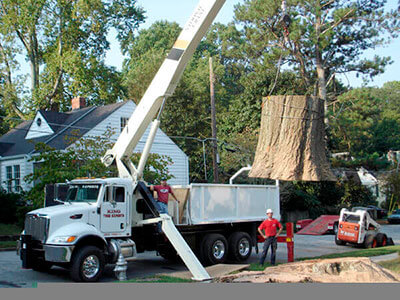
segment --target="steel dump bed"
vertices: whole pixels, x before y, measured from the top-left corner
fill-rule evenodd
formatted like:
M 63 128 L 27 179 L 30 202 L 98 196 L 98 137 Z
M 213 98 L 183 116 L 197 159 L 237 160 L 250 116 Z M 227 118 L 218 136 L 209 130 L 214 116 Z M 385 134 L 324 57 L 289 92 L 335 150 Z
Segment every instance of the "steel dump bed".
M 266 215 L 266 211 L 269 207 L 274 210 L 274 217 L 280 220 L 279 201 L 279 187 L 274 185 L 248 185 L 234 184 L 230 185 L 226 184 L 192 184 L 186 187 L 180 186 L 173 187 L 176 195 L 181 202 L 179 208 L 175 201 L 169 201 L 169 213 L 173 218 L 175 223 L 181 225 L 188 225 L 222 223 L 244 222 L 251 221 L 261 221 L 265 219 Z

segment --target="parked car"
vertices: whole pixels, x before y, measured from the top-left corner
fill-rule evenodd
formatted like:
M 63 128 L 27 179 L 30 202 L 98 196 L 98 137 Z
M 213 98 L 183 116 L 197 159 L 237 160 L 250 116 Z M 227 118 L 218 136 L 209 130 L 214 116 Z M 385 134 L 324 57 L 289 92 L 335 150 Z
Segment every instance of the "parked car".
M 385 209 L 383 209 L 373 205 L 369 205 L 366 207 L 371 208 L 372 208 L 376 210 L 377 212 L 377 218 L 380 219 L 381 219 L 387 216 L 388 211 Z
M 393 224 L 397 223 L 398 225 L 400 222 L 400 209 L 395 210 L 389 217 L 388 215 L 387 221 L 388 219 L 388 223 Z

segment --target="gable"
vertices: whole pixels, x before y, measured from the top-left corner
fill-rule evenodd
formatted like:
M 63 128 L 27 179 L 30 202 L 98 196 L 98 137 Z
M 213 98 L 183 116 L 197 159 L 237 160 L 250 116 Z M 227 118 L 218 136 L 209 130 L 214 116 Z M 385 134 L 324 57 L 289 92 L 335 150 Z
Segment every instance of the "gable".
M 37 138 L 54 134 L 55 133 L 39 110 L 38 111 L 27 133 L 25 137 L 26 140 Z

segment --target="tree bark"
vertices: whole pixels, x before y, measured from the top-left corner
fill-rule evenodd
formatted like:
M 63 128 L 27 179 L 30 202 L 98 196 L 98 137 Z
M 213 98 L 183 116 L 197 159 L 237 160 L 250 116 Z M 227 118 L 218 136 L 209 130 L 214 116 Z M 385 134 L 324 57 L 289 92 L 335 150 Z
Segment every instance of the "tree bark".
M 315 181 L 335 181 L 336 179 L 331 170 L 326 154 L 325 132 L 323 119 L 324 117 L 324 104 L 322 100 L 317 97 L 311 96 L 273 96 L 263 99 L 263 103 L 261 125 L 259 139 L 255 157 L 249 176 L 256 177 L 292 181 L 292 180 Z
M 315 48 L 316 63 L 316 67 L 318 80 L 318 97 L 324 101 L 324 111 L 325 117 L 324 119 L 325 125 L 328 125 L 329 120 L 328 119 L 326 113 L 328 111 L 327 94 L 327 87 L 325 74 L 325 70 L 323 64 L 322 56 L 321 51 L 319 45 L 321 33 L 321 17 L 317 15 L 315 27 L 316 29 L 316 36 L 317 40 Z

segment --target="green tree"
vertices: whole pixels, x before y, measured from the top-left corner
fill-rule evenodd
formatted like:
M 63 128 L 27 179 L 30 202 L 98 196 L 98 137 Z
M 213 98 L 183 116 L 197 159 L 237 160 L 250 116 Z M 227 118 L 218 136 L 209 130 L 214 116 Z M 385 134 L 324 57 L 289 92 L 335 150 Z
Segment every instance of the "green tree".
M 385 84 L 382 88 L 363 88 L 355 89 L 340 95 L 332 108 L 330 112 L 332 121 L 330 129 L 331 139 L 331 150 L 336 152 L 347 151 L 351 153 L 355 158 L 366 164 L 375 160 L 380 156 L 384 155 L 391 149 L 395 150 L 400 148 L 400 112 L 396 104 L 399 100 L 400 87 L 393 82 L 389 84 Z M 383 168 L 386 164 L 381 165 Z
M 320 98 L 327 100 L 327 85 L 335 75 L 354 71 L 372 77 L 383 72 L 385 66 L 390 62 L 390 58 L 376 56 L 371 60 L 363 59 L 362 55 L 366 49 L 371 49 L 385 42 L 385 33 L 395 37 L 398 22 L 396 10 L 385 13 L 384 8 L 385 0 L 365 0 L 355 1 L 339 0 L 335 1 L 323 0 L 296 0 L 286 1 L 286 10 L 282 10 L 282 2 L 270 0 L 246 0 L 243 4 L 237 5 L 235 11 L 236 24 L 243 26 L 243 31 L 248 41 L 244 50 L 249 61 L 255 61 L 261 64 L 275 63 L 281 59 L 282 65 L 299 73 L 302 81 L 302 88 L 307 90 L 308 94 L 318 94 Z
M 331 132 L 337 142 L 337 151 L 349 151 L 354 155 L 359 155 L 361 156 L 366 153 L 373 153 L 375 150 L 371 141 L 373 137 L 373 132 L 379 122 L 382 111 L 382 101 L 373 95 L 371 88 L 361 88 L 352 90 L 339 96 L 337 101 L 338 111 L 333 112 L 334 116 L 331 123 Z
M 17 45 L 21 49 L 20 53 L 25 56 L 30 65 L 31 89 L 28 104 L 25 111 L 50 108 L 64 110 L 69 109 L 69 100 L 74 96 L 81 95 L 86 97 L 91 103 L 96 104 L 110 103 L 123 96 L 123 90 L 121 86 L 121 79 L 114 68 L 108 67 L 104 64 L 105 52 L 110 47 L 106 37 L 111 28 L 115 28 L 118 33 L 117 37 L 125 49 L 127 41 L 131 41 L 135 30 L 144 19 L 143 10 L 136 5 L 136 0 L 103 1 L 99 0 L 78 0 L 74 1 L 62 0 L 2 0 L 0 6 L 0 43 L 4 49 L 2 57 L 8 69 L 4 77 L 9 78 L 17 67 L 14 55 L 4 55 L 4 53 L 13 53 L 12 49 Z M 23 95 L 17 91 L 13 93 L 14 101 L 9 101 L 17 107 Z

